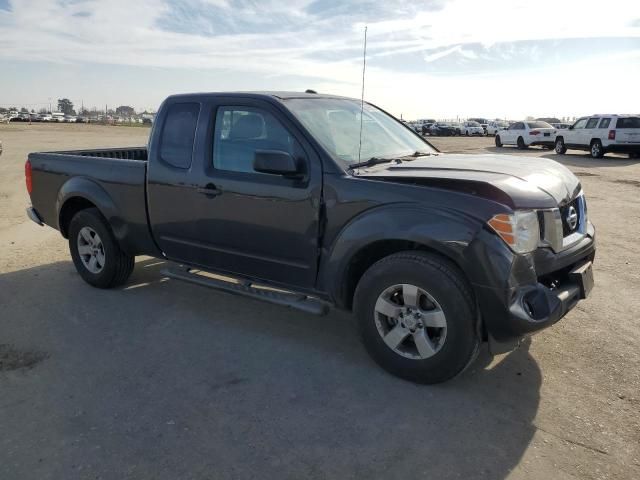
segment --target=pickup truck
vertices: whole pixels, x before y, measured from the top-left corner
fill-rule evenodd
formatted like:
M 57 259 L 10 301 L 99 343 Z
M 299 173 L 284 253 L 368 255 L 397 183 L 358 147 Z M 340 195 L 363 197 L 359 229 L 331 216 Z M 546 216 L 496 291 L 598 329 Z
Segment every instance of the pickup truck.
M 138 254 L 167 259 L 166 276 L 319 314 L 332 307 L 354 311 L 366 349 L 380 366 L 400 377 L 422 383 L 439 383 L 458 375 L 474 360 L 482 341 L 489 341 L 492 352 L 505 351 L 525 336 L 554 324 L 590 292 L 593 285 L 592 263 L 595 255 L 595 230 L 589 219 L 581 183 L 568 169 L 552 160 L 495 154 L 475 155 L 443 154 L 400 121 L 369 102 L 313 93 L 215 93 L 174 95 L 162 102 L 147 147 L 30 153 L 24 169 L 32 206 L 26 210 L 33 221 L 56 228 L 68 241 L 72 260 L 82 279 L 98 288 L 114 287 L 126 283 Z

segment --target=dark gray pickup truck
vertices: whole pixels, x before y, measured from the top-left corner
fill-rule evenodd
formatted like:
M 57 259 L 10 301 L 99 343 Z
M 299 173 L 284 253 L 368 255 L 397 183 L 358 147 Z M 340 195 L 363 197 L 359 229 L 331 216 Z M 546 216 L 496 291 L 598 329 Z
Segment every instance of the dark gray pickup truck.
M 30 219 L 57 228 L 69 242 L 71 256 L 79 274 L 94 287 L 107 288 L 125 283 L 134 267 L 135 255 L 149 255 L 170 260 L 167 276 L 316 313 L 325 313 L 329 306 L 355 311 L 365 346 L 375 360 L 388 371 L 414 381 L 434 384 L 454 377 L 473 361 L 481 341 L 489 341 L 494 352 L 554 323 L 588 295 L 593 284 L 592 265 L 595 254 L 595 236 L 580 183 L 567 168 L 551 160 L 502 155 L 444 155 L 389 114 L 374 106 L 352 99 L 308 93 L 213 93 L 170 96 L 160 107 L 147 148 L 30 153 L 26 166 L 27 188 L 31 198 Z

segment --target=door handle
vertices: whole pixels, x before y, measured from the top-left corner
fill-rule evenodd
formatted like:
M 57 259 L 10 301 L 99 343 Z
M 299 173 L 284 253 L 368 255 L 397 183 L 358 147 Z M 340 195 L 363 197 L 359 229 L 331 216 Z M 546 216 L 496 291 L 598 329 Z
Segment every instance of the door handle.
M 196 189 L 197 192 L 204 195 L 208 197 L 214 197 L 222 193 L 223 192 L 214 185 L 210 183 L 210 184 L 205 185 L 204 187 L 200 187 Z

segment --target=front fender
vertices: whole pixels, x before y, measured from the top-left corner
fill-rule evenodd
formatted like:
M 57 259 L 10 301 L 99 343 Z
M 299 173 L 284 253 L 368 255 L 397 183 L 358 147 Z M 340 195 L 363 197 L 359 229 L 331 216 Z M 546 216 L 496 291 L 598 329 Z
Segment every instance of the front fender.
M 338 234 L 323 256 L 327 261 L 321 262 L 320 289 L 327 290 L 330 296 L 336 303 L 341 304 L 346 277 L 350 262 L 358 252 L 376 242 L 393 240 L 416 243 L 435 251 L 450 259 L 464 271 L 466 271 L 465 250 L 482 228 L 482 221 L 462 212 L 451 209 L 435 208 L 404 203 L 377 207 L 369 210 L 352 219 Z

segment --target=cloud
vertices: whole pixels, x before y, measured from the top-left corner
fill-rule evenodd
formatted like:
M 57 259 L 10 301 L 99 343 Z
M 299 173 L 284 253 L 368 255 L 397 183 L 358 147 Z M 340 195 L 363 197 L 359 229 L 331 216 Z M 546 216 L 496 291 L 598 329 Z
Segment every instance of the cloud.
M 213 72 L 221 79 L 242 77 L 252 79 L 256 88 L 275 84 L 278 78 L 349 95 L 358 95 L 361 73 L 363 27 L 368 24 L 368 91 L 385 98 L 416 93 L 410 85 L 437 84 L 436 76 L 448 75 L 448 85 L 463 84 L 469 75 L 504 77 L 507 70 L 518 72 L 550 63 L 554 65 L 585 57 L 596 58 L 600 53 L 599 46 L 616 39 L 623 42 L 623 53 L 631 55 L 640 48 L 638 20 L 630 22 L 629 18 L 640 18 L 640 3 L 636 0 L 610 0 L 604 9 L 599 0 L 497 0 L 490 2 L 471 0 L 436 0 L 425 2 L 358 0 L 351 1 L 333 0 L 105 0 L 0 0 L 0 62 L 32 61 L 66 65 L 94 64 L 177 69 L 187 72 Z M 559 55 L 566 48 L 568 55 Z

